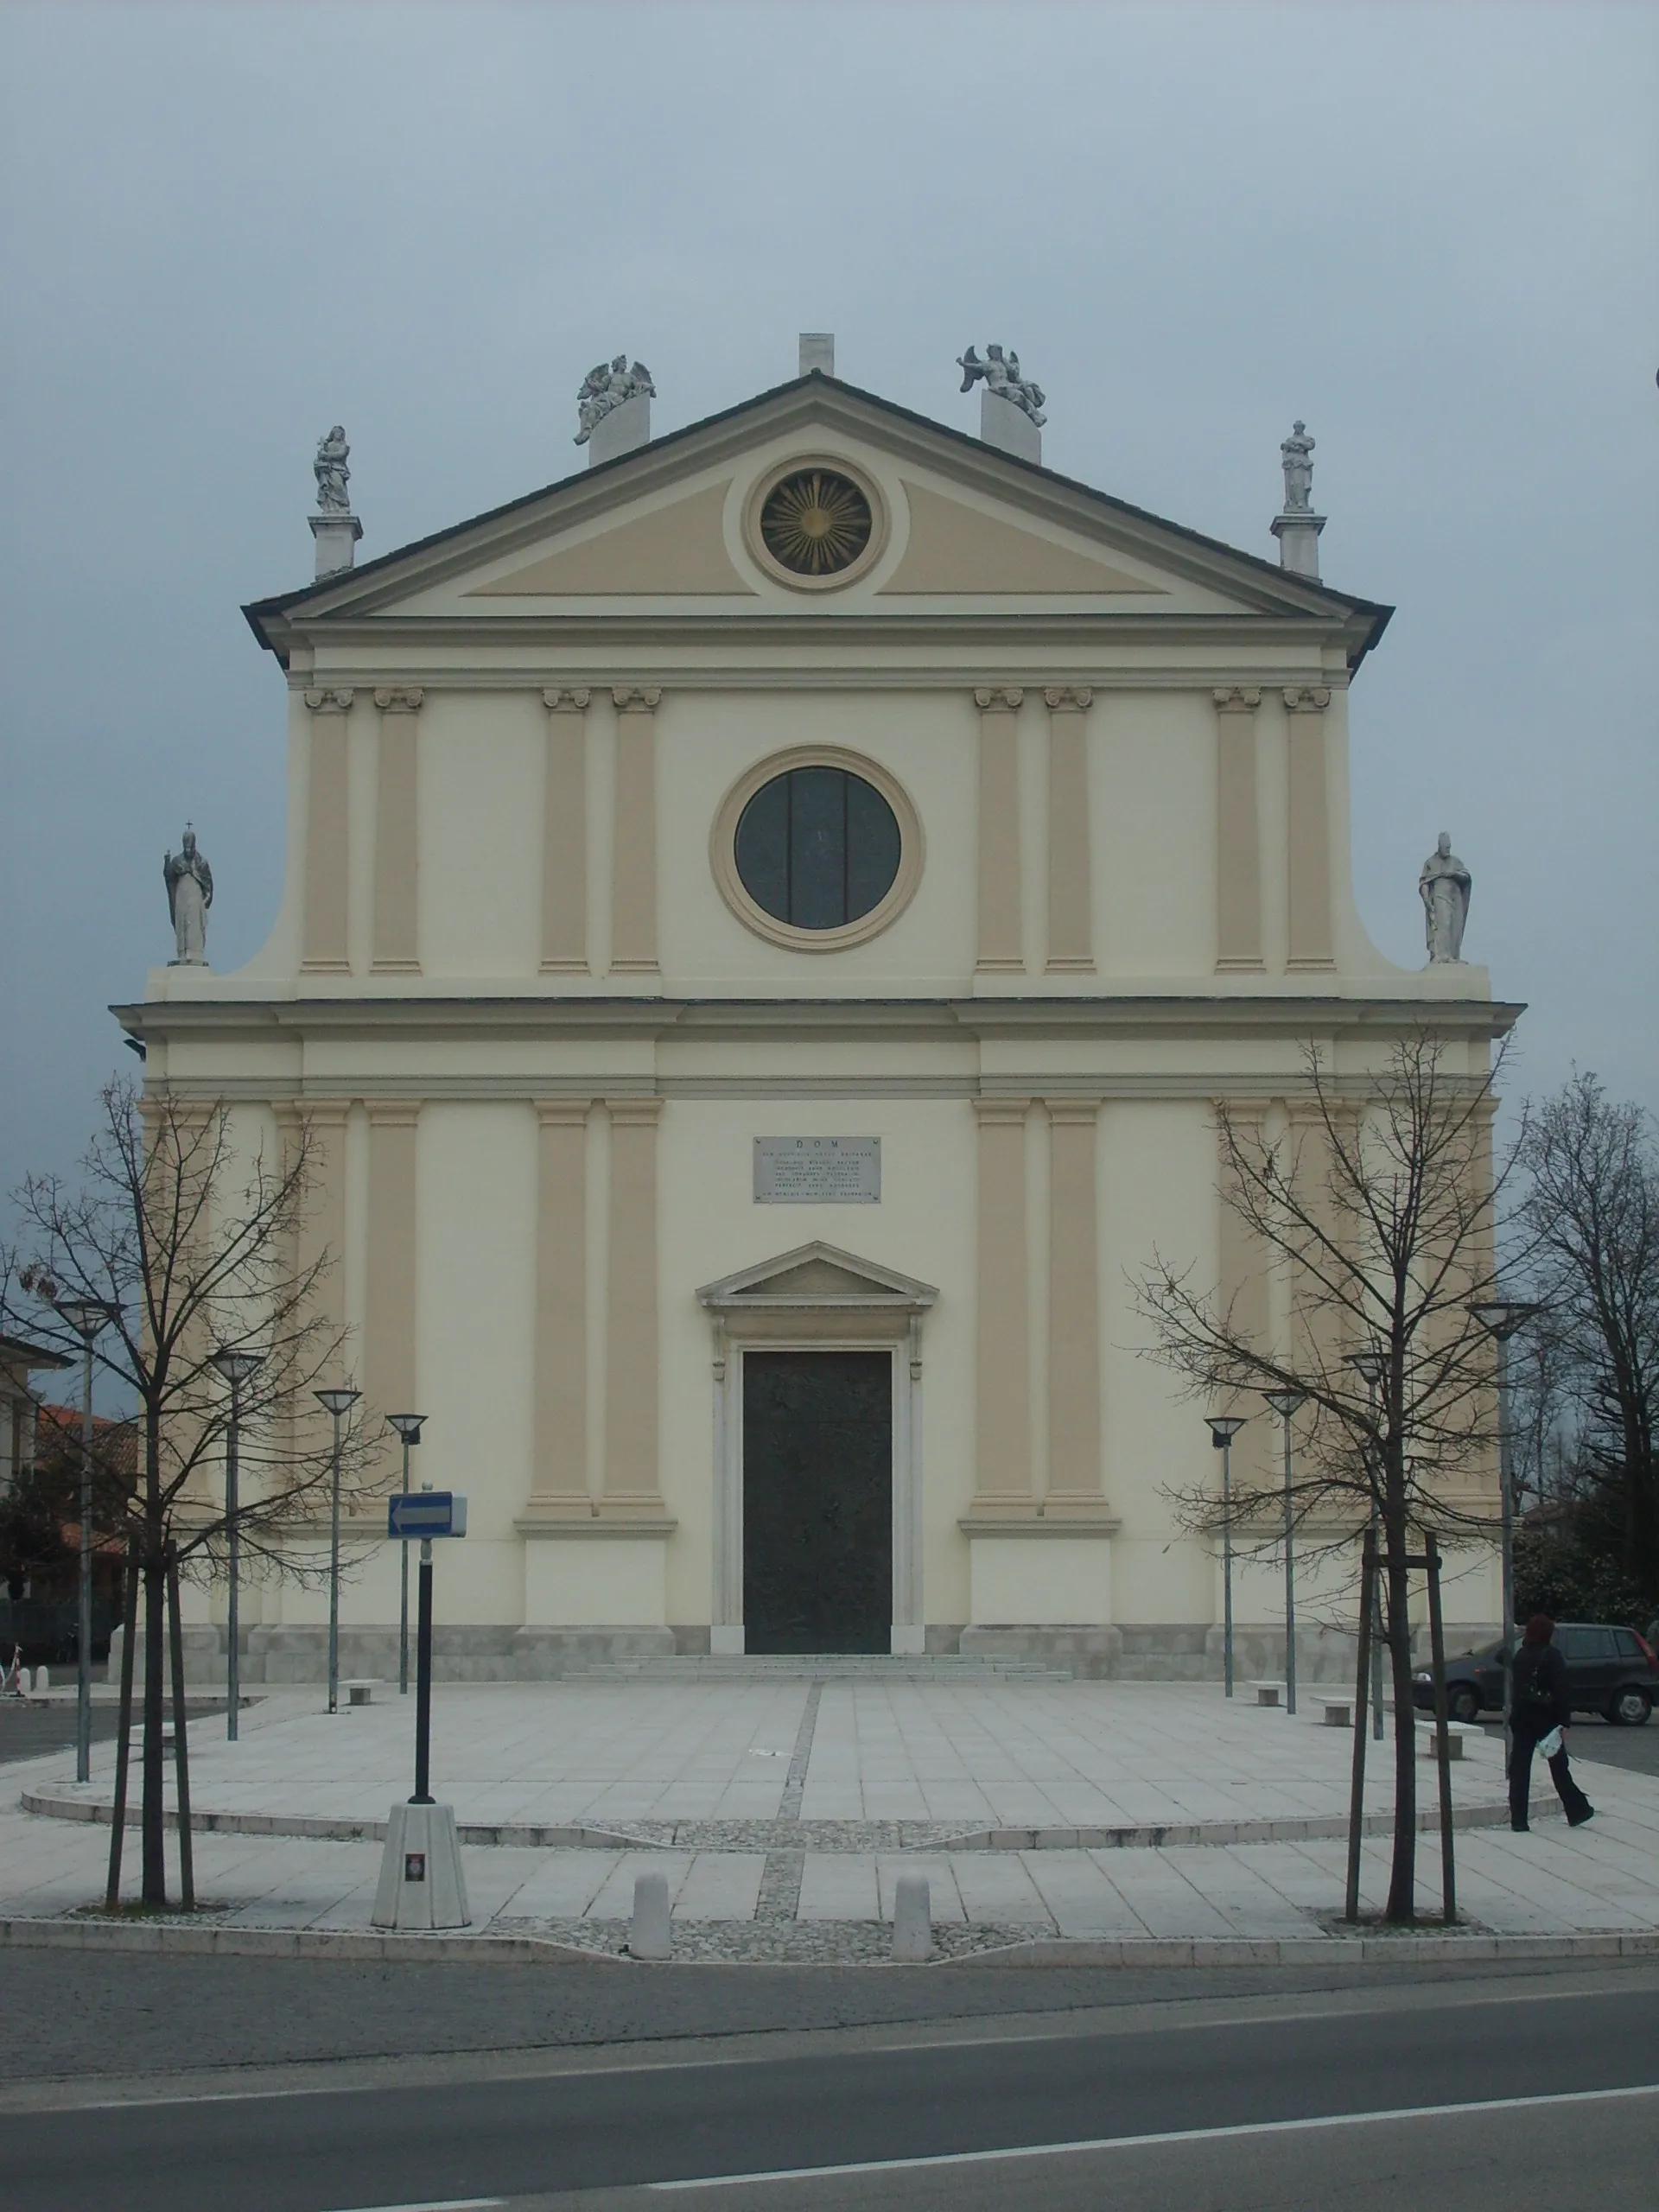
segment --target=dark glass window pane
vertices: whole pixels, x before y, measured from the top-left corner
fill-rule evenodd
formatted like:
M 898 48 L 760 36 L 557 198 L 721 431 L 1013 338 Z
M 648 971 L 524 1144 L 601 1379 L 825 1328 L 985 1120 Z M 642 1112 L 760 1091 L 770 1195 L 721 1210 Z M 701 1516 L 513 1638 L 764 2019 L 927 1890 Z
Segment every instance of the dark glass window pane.
M 870 912 L 885 898 L 898 873 L 901 842 L 897 821 L 887 802 L 874 786 L 856 777 L 849 777 L 847 797 L 848 888 L 846 920 L 854 922 Z
M 782 776 L 768 783 L 748 801 L 741 817 L 735 838 L 735 861 L 741 880 L 751 897 L 764 912 L 779 920 L 789 920 L 788 871 L 789 779 Z
M 845 774 L 832 768 L 811 767 L 790 772 L 789 921 L 799 928 L 819 929 L 840 926 L 846 919 Z

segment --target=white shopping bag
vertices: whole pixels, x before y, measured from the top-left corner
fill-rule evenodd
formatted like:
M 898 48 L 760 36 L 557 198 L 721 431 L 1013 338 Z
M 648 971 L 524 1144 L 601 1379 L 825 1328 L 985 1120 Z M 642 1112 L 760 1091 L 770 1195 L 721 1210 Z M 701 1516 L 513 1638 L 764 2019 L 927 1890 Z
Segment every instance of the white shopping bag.
M 1558 1725 L 1539 1740 L 1538 1750 L 1547 1761 L 1552 1759 L 1563 1750 L 1562 1731 Z

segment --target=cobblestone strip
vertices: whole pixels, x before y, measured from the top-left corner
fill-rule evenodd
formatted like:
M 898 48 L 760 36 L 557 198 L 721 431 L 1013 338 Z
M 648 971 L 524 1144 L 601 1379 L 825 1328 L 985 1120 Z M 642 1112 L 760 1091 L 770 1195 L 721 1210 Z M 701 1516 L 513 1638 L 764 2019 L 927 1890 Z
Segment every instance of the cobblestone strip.
M 805 1859 L 804 1847 L 770 1848 L 766 1853 L 756 1903 L 755 1922 L 770 1924 L 793 1923 L 797 1917 Z M 798 1830 L 804 1786 L 824 1684 L 815 1680 L 809 1688 L 780 1802 L 779 1825 L 793 1824 Z

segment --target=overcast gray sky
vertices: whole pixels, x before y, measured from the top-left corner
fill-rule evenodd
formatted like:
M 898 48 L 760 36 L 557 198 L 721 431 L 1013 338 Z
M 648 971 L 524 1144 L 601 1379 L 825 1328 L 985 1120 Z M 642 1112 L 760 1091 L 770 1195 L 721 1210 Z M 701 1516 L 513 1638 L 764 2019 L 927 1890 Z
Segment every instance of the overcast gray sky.
M 1372 933 L 1400 961 L 1423 957 L 1416 869 L 1443 827 L 1476 879 L 1467 951 L 1530 1007 L 1513 1089 L 1553 1087 L 1573 1059 L 1659 1107 L 1656 526 L 1658 508 L 1659 14 L 1649 7 L 880 6 L 0 6 L 0 360 L 5 454 L 0 1184 L 74 1160 L 105 1074 L 129 1061 L 106 1011 L 171 950 L 159 861 L 190 815 L 214 869 L 213 963 L 234 967 L 262 942 L 276 907 L 283 836 L 283 685 L 243 625 L 239 603 L 308 580 L 314 442 L 331 421 L 347 424 L 365 558 L 571 472 L 575 388 L 592 361 L 625 347 L 652 366 L 660 432 L 791 376 L 800 328 L 833 328 L 847 378 L 965 429 L 976 422 L 951 363 L 968 340 L 1011 342 L 1049 393 L 1051 464 L 1179 522 L 1270 556 L 1280 440 L 1300 414 L 1315 434 L 1326 580 L 1400 609 L 1352 698 L 1358 895 Z

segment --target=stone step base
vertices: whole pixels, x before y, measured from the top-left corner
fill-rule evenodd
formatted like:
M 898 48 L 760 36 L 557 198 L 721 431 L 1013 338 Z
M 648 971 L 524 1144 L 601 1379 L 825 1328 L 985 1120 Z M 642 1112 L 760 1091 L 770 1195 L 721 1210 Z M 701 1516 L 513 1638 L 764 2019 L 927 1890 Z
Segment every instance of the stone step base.
M 1049 1682 L 1071 1681 L 1072 1674 L 1037 1662 L 938 1655 L 697 1655 L 593 1665 L 582 1670 L 579 1678 L 591 1681 L 749 1682 L 779 1680 L 864 1680 L 885 1682 L 952 1682 L 973 1684 L 1001 1680 Z

